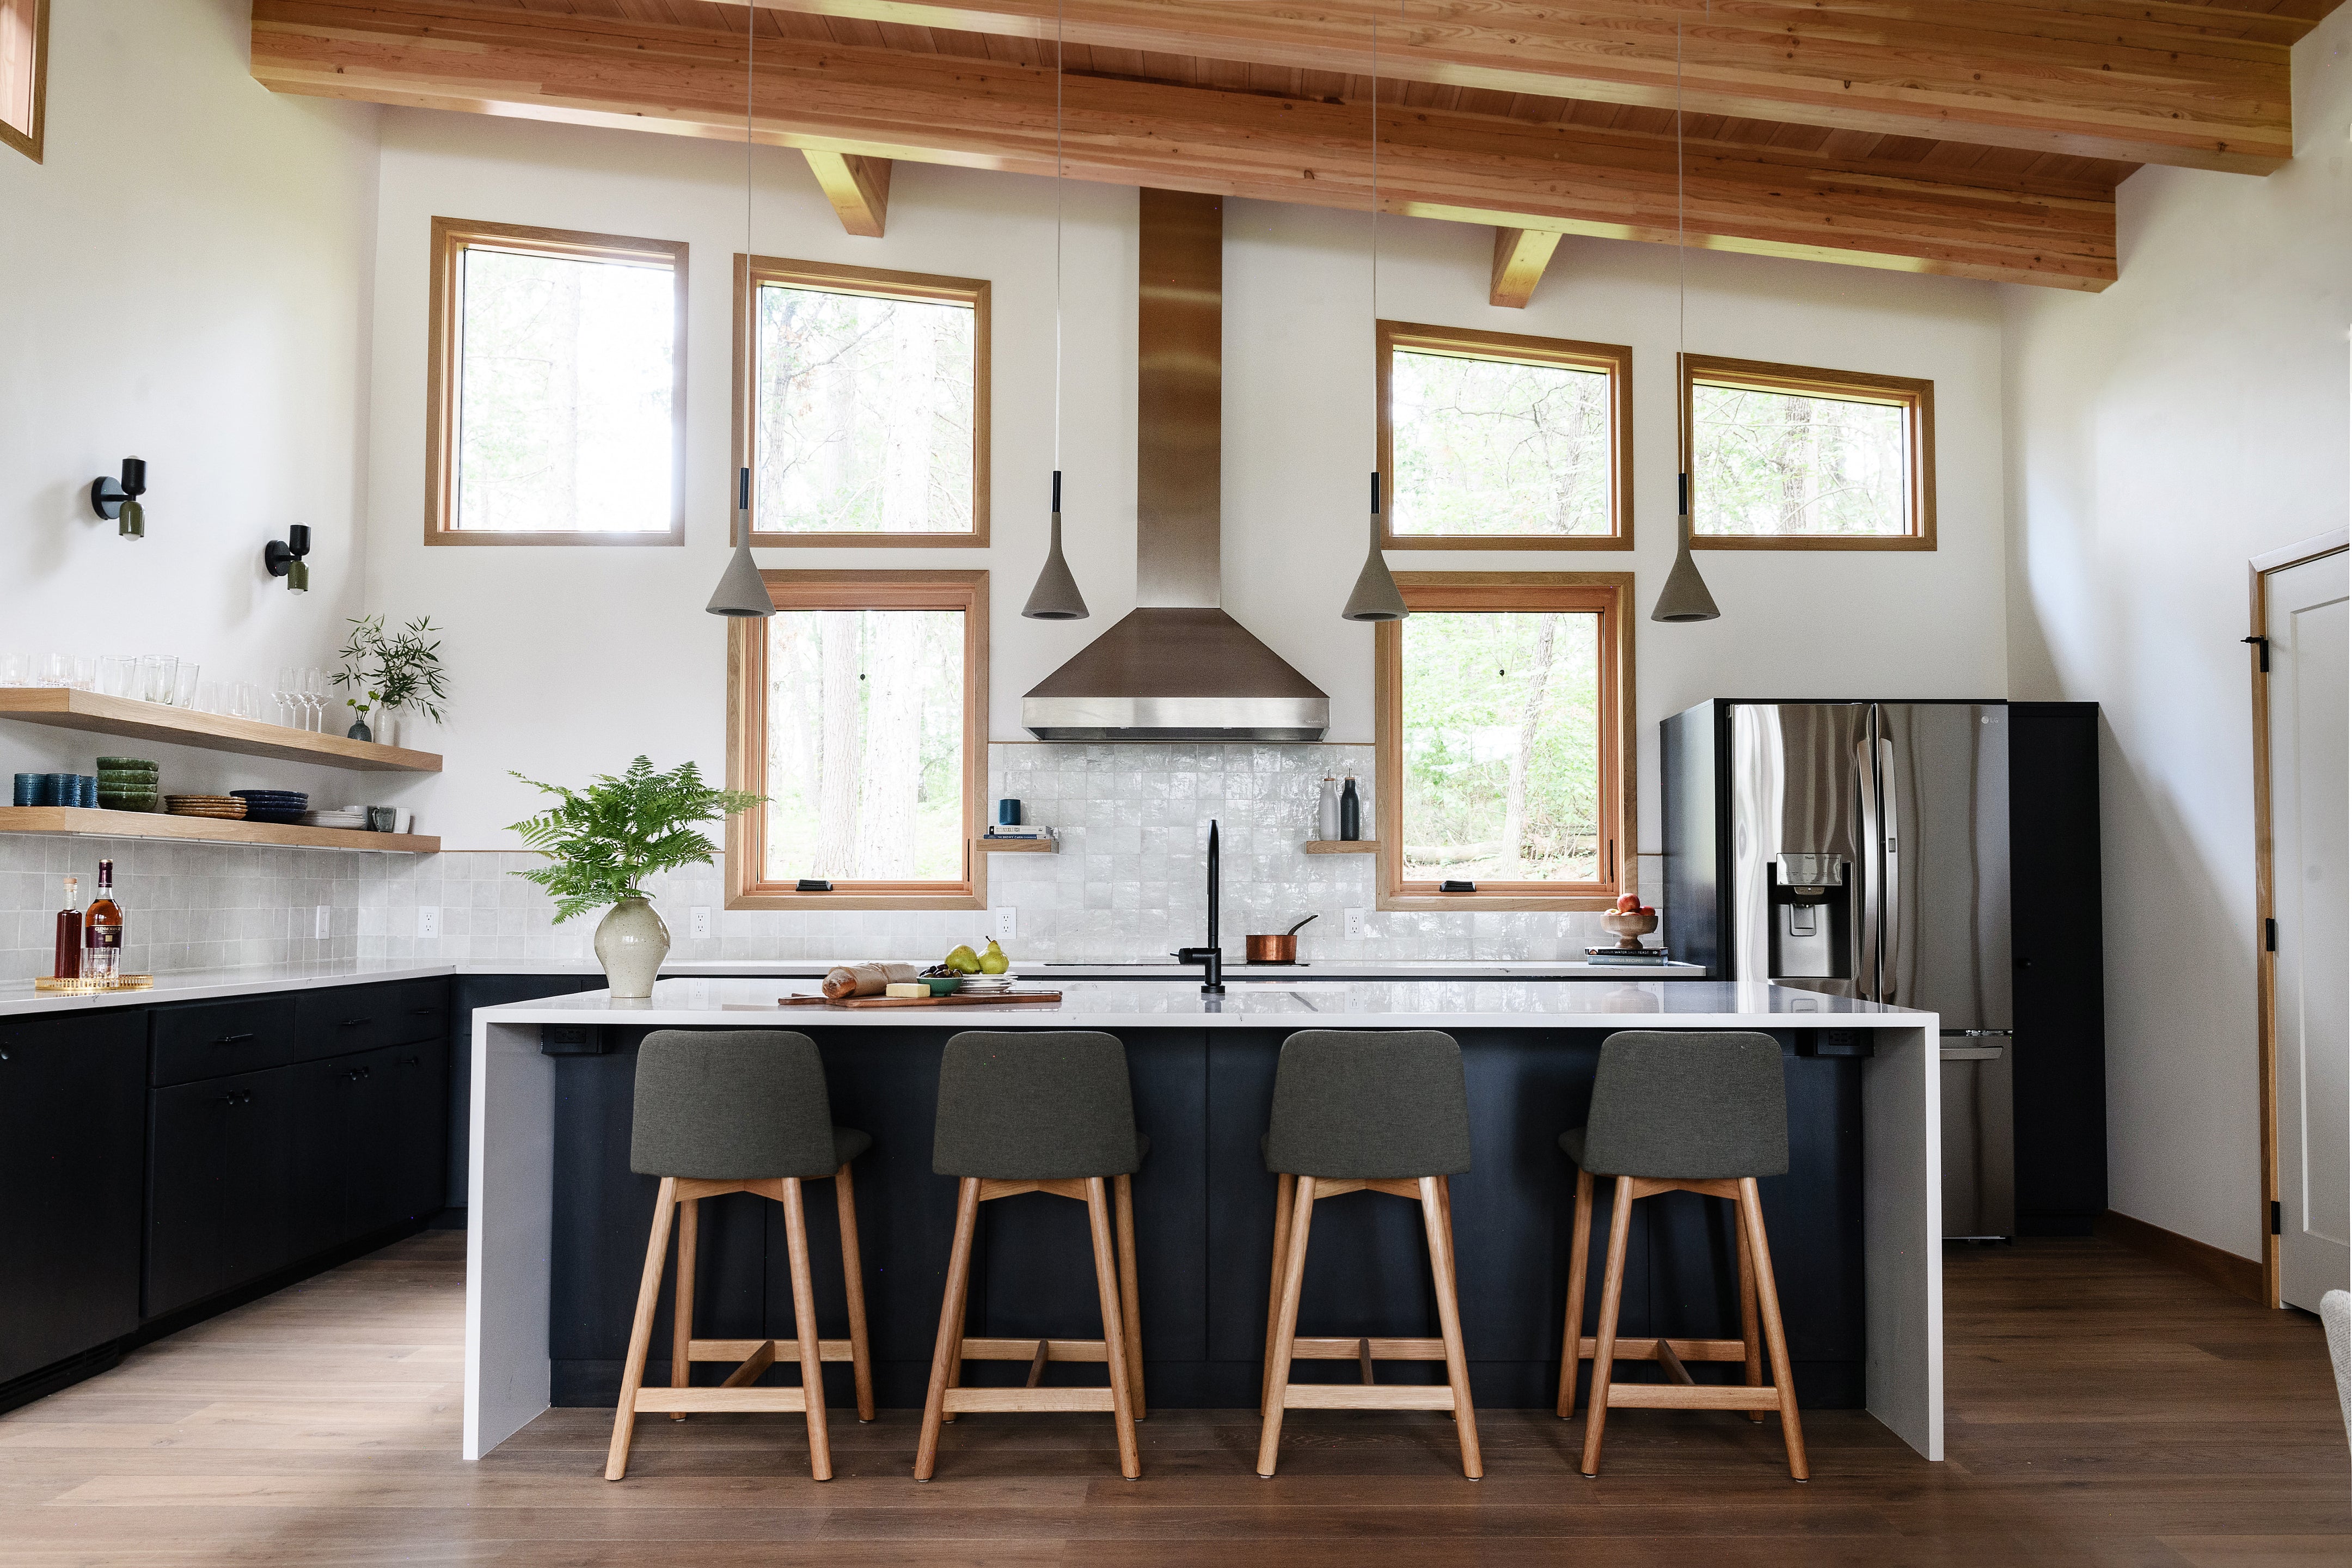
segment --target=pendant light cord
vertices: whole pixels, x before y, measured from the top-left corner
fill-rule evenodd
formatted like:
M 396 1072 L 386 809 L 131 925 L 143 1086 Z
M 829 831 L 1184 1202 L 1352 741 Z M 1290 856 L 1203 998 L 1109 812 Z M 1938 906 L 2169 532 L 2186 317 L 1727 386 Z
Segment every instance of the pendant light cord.
M 1055 510 L 1058 511 L 1063 409 L 1063 247 L 1065 174 L 1064 151 L 1064 2 L 1056 0 L 1055 142 L 1055 362 L 1053 448 L 1055 480 Z
M 740 435 L 745 446 L 738 478 L 737 509 L 742 519 L 742 545 L 751 544 L 751 474 L 756 445 L 758 389 L 758 361 L 756 355 L 758 300 L 751 280 L 753 243 L 754 183 L 753 153 L 757 5 L 747 6 L 745 184 L 745 246 L 742 263 L 741 290 L 743 301 L 742 357 L 752 382 L 746 408 L 750 423 Z

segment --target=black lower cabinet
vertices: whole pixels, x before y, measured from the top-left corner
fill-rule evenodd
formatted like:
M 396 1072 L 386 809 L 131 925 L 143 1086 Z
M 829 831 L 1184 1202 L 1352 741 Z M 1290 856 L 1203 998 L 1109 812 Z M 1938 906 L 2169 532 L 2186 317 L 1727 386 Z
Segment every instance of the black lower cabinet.
M 393 1085 L 391 1096 L 399 1133 L 394 1146 L 390 1172 L 392 1221 L 430 1217 L 447 1205 L 449 1056 L 446 1039 L 436 1038 L 390 1048 L 384 1072 Z
M 296 1068 L 280 1068 L 155 1089 L 151 1093 L 147 1250 L 142 1310 L 152 1318 L 270 1273 L 294 1259 L 294 1152 L 300 1090 Z
M 0 1384 L 112 1342 L 135 1329 L 139 1318 L 142 1142 L 146 1059 L 145 1021 L 134 1013 L 98 1013 L 60 1019 L 0 1023 Z

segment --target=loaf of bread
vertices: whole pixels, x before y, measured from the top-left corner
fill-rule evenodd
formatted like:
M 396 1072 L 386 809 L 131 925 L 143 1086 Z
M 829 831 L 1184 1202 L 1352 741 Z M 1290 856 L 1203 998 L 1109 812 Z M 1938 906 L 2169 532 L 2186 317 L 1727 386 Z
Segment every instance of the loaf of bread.
M 918 973 L 917 965 L 902 963 L 869 963 L 835 967 L 822 981 L 821 989 L 826 998 L 836 1000 L 850 996 L 883 994 L 890 984 L 914 981 Z

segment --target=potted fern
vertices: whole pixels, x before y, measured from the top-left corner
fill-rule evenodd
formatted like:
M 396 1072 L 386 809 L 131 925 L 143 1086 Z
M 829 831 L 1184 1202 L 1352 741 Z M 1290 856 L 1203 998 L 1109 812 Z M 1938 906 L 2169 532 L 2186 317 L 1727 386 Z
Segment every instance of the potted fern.
M 601 775 L 583 791 L 543 784 L 517 773 L 511 775 L 559 799 L 556 805 L 511 826 L 530 847 L 553 863 L 514 873 L 544 888 L 556 900 L 556 922 L 609 905 L 593 942 L 614 999 L 648 998 L 671 939 L 641 884 L 656 873 L 711 862 L 719 851 L 698 828 L 762 803 L 765 796 L 710 787 L 690 761 L 667 773 L 656 773 L 646 756 L 639 755 L 623 775 Z

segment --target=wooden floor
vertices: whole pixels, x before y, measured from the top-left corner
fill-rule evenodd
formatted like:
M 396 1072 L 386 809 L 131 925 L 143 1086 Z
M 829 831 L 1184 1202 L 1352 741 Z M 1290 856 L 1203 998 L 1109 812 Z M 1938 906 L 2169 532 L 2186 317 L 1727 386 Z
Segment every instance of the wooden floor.
M 1239 1413 L 1166 1412 L 1144 1425 L 1145 1479 L 1119 1480 L 1107 1418 L 969 1417 L 950 1429 L 936 1483 L 909 1480 L 915 1419 L 898 1412 L 868 1427 L 835 1411 L 835 1481 L 810 1482 L 797 1417 L 645 1420 L 626 1482 L 599 1479 L 610 1416 L 589 1410 L 553 1411 L 477 1467 L 458 1461 L 463 1237 L 430 1233 L 143 1351 L 113 1373 L 0 1418 L 0 1564 L 544 1564 L 1109 1565 L 1315 1568 L 1324 1565 L 1946 1564 L 2341 1568 L 2352 1560 L 2352 1472 L 2319 1327 L 2310 1317 L 2263 1310 L 2100 1241 L 1955 1251 L 1948 1263 L 1950 1460 L 1930 1467 L 1859 1412 L 1807 1416 L 1816 1479 L 1802 1487 L 1785 1479 L 1777 1433 L 1732 1415 L 1633 1411 L 1612 1419 L 1605 1476 L 1584 1481 L 1572 1466 L 1580 1429 L 1541 1412 L 1482 1412 L 1488 1479 L 1463 1481 L 1444 1415 L 1294 1412 L 1277 1480 L 1254 1477 L 1255 1418 Z

